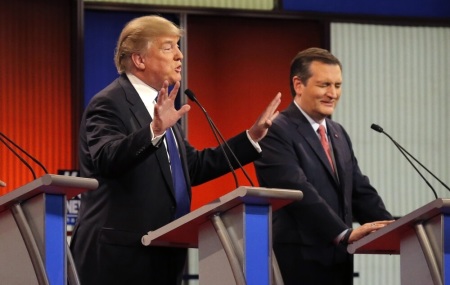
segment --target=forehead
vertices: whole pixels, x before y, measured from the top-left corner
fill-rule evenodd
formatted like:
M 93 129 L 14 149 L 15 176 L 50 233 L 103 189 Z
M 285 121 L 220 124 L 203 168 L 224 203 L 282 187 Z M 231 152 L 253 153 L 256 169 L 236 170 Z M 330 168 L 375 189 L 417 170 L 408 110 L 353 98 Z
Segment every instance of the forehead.
M 180 37 L 176 36 L 158 36 L 157 38 L 156 36 L 153 42 L 160 45 L 163 44 L 169 43 L 170 44 L 176 44 L 180 39 Z
M 339 65 L 335 64 L 328 64 L 317 61 L 313 61 L 310 66 L 311 77 L 312 77 L 318 80 L 325 80 L 342 81 L 342 75 L 341 70 Z

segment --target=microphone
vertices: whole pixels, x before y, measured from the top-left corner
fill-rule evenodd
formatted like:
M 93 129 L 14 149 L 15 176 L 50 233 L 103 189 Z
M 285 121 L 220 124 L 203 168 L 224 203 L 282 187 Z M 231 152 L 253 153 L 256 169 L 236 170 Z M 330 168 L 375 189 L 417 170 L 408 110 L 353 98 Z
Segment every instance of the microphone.
M 374 130 L 381 133 L 385 134 L 394 144 L 405 157 L 408 161 L 414 168 L 419 174 L 426 183 L 432 190 L 434 194 L 436 199 L 438 198 L 436 193 L 434 189 L 430 184 L 420 172 L 406 155 L 406 154 L 410 157 L 416 162 L 424 169 L 434 178 L 440 182 L 446 189 L 450 191 L 450 188 L 426 167 L 399 144 L 388 134 L 384 132 L 383 128 L 375 124 L 372 124 L 371 127 Z
M 252 187 L 255 185 L 243 167 L 233 151 L 216 126 L 209 115 L 204 107 L 199 102 L 194 94 L 190 89 L 186 89 L 184 93 L 189 99 L 197 104 L 200 108 L 204 114 L 219 145 L 227 161 L 229 167 L 233 175 L 235 181 L 236 189 L 239 185 L 237 177 L 233 167 L 227 154 L 223 147 L 225 145 L 232 156 L 234 160 L 242 171 Z M 221 139 L 219 141 L 218 135 Z
M 11 144 L 13 145 L 23 153 L 42 168 L 47 175 L 49 173 L 48 172 L 46 168 L 39 161 L 9 138 L 4 134 L 0 131 L 0 140 L 8 149 L 12 151 L 15 156 L 19 158 L 24 165 L 29 169 L 32 174 L 34 179 L 36 179 L 36 175 L 32 167 L 31 167 L 29 163 L 28 163 L 3 139 L 5 139 Z

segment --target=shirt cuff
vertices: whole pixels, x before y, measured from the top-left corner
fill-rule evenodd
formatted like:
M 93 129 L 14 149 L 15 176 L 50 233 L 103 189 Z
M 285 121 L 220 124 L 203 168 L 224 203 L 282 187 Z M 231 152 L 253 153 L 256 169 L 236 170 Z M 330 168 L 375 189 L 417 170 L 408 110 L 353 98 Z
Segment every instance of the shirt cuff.
M 249 132 L 247 129 L 246 133 L 249 140 L 254 147 L 257 151 L 259 153 L 263 152 L 262 151 L 262 150 L 259 144 L 258 143 L 253 141 L 249 134 Z
M 161 138 L 165 135 L 165 132 L 162 134 L 158 136 L 154 136 L 153 130 L 152 129 L 150 124 L 151 140 L 151 142 L 153 146 L 159 146 L 160 142 L 161 142 Z
M 334 243 L 337 244 L 341 244 L 348 245 L 348 241 L 351 234 L 353 230 L 353 229 L 350 228 L 345 230 L 335 238 Z

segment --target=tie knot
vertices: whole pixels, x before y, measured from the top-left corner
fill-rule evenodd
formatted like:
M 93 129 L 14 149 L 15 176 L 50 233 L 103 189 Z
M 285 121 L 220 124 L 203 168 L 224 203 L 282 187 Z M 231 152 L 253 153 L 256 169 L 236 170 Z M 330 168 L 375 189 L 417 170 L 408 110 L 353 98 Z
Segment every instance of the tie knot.
M 323 125 L 319 125 L 318 131 L 321 136 L 325 136 L 326 133 L 325 128 Z

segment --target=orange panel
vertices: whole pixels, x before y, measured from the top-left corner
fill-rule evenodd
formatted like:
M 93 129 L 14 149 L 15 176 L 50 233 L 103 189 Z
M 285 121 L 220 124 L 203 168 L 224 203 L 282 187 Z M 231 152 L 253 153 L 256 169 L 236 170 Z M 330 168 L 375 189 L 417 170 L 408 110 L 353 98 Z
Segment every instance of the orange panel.
M 0 1 L 0 42 L 0 56 L 1 60 L 0 71 L 0 131 L 6 135 L 44 164 L 50 173 L 55 173 L 59 168 L 72 168 L 72 122 L 70 56 L 71 13 L 70 8 L 70 1 L 47 0 L 43 1 Z M 8 183 L 6 188 L 0 188 L 0 194 L 4 194 L 33 180 L 31 172 L 0 142 L 0 179 Z M 45 173 L 28 158 L 27 160 L 36 171 L 38 177 Z

